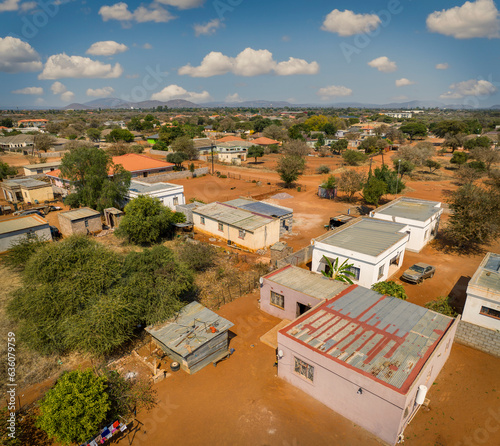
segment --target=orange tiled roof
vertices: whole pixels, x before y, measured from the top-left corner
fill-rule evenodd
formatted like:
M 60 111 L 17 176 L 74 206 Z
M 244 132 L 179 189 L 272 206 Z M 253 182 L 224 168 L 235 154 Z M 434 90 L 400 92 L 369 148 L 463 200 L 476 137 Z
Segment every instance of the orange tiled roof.
M 259 145 L 265 145 L 280 144 L 280 142 L 276 140 L 265 137 L 260 137 L 256 139 L 251 141 L 253 143 Z
M 223 142 L 240 141 L 245 141 L 245 140 L 239 137 L 233 136 L 226 136 L 222 138 L 217 140 L 216 142 L 220 143 Z

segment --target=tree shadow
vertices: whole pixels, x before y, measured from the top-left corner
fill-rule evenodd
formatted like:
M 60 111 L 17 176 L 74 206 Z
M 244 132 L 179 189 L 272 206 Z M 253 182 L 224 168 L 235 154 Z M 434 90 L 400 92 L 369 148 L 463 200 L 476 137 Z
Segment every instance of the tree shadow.
M 477 243 L 471 242 L 466 245 L 457 245 L 456 240 L 447 234 L 443 231 L 444 232 L 439 232 L 435 239 L 431 242 L 433 247 L 437 250 L 445 254 L 449 254 L 461 256 L 464 255 L 464 256 L 485 254 L 485 250 L 483 246 L 482 246 Z

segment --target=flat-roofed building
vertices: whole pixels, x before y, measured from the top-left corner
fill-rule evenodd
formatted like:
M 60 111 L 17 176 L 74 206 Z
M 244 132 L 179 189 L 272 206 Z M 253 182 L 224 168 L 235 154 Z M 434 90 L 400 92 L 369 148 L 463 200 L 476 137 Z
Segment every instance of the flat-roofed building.
M 45 174 L 45 173 L 53 171 L 59 168 L 61 161 L 56 161 L 52 162 L 42 163 L 36 164 L 32 164 L 23 166 L 24 171 L 24 175 L 28 176 L 33 175 Z
M 358 285 L 352 285 L 318 305 L 278 331 L 278 376 L 307 393 L 333 410 L 390 444 L 394 444 L 403 438 L 405 429 L 425 400 L 427 389 L 431 387 L 449 356 L 458 323 L 457 320 L 393 297 L 385 296 Z M 320 290 L 320 294 L 327 295 L 329 290 Z
M 87 207 L 81 208 L 59 213 L 58 216 L 59 224 L 61 233 L 65 236 L 69 236 L 75 234 L 92 234 L 102 231 L 102 226 L 101 215 L 99 212 Z
M 217 157 L 219 161 L 224 163 L 239 164 L 247 159 L 247 149 L 253 145 L 251 142 L 243 140 L 239 141 L 237 140 L 235 141 L 221 142 L 217 142 L 216 145 Z
M 192 210 L 193 220 L 195 230 L 225 240 L 230 244 L 234 244 L 253 251 L 264 249 L 278 241 L 280 236 L 280 221 L 279 219 L 242 209 L 222 203 L 216 202 L 207 205 L 198 207 Z
M 489 252 L 484 258 L 478 268 L 469 282 L 467 289 L 467 297 L 462 316 L 463 321 L 475 324 L 496 331 L 500 331 L 500 254 Z
M 344 260 L 348 260 L 348 264 L 352 264 L 351 271 L 354 275 L 353 282 L 369 288 L 375 283 L 384 281 L 398 270 L 403 263 L 405 248 L 409 238 L 408 225 L 399 223 L 389 222 L 367 217 L 360 217 L 313 240 L 312 264 L 311 270 L 318 273 L 327 270 L 329 266 L 323 257 L 327 258 L 333 263 L 337 257 L 340 265 Z
M 185 205 L 184 186 L 175 184 L 159 182 L 157 183 L 148 183 L 132 180 L 128 193 L 128 199 L 131 200 L 141 195 L 145 195 L 157 198 L 166 206 L 175 211 L 177 205 Z
M 25 239 L 31 235 L 35 235 L 42 240 L 51 241 L 52 239 L 49 223 L 41 217 L 35 214 L 36 215 L 19 216 L 6 219 L 0 221 L 0 253 L 8 251 L 12 245 L 17 243 Z
M 370 213 L 370 216 L 382 220 L 406 224 L 410 233 L 409 241 L 406 246 L 407 250 L 416 252 L 420 252 L 425 245 L 437 235 L 441 216 L 443 212 L 440 202 L 404 197 L 400 197 L 383 206 L 379 207 Z
M 46 201 L 50 201 L 54 199 L 53 189 L 51 184 L 46 182 L 27 177 L 23 178 L 16 178 L 2 181 L 0 184 L 1 190 L 2 188 L 4 198 L 8 201 L 14 203 L 22 202 L 29 203 L 43 203 Z

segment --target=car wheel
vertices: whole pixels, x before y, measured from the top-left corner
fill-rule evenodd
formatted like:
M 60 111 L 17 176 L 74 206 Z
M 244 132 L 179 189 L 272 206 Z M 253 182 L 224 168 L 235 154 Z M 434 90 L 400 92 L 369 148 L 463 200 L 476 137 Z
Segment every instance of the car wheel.
M 433 272 L 430 276 L 431 279 L 434 275 L 434 274 Z
M 180 364 L 177 362 L 172 362 L 170 366 L 171 370 L 174 371 L 174 372 L 179 370 L 180 368 Z
M 420 278 L 417 283 L 418 284 L 422 284 L 423 280 L 423 278 Z

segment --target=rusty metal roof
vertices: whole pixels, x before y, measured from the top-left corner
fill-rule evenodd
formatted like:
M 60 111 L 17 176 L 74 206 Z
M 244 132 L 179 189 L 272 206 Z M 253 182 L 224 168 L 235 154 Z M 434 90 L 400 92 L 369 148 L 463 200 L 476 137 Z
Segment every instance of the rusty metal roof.
M 62 212 L 58 214 L 59 217 L 63 217 L 73 221 L 85 218 L 100 216 L 99 212 L 87 207 L 83 207 L 85 208 L 81 208 L 68 211 Z
M 353 285 L 347 291 L 327 301 L 312 311 L 299 318 L 290 325 L 281 330 L 282 334 L 299 342 L 336 362 L 355 368 L 359 372 L 402 393 L 406 393 L 439 341 L 452 323 L 453 319 L 394 297 L 384 296 L 364 287 Z

